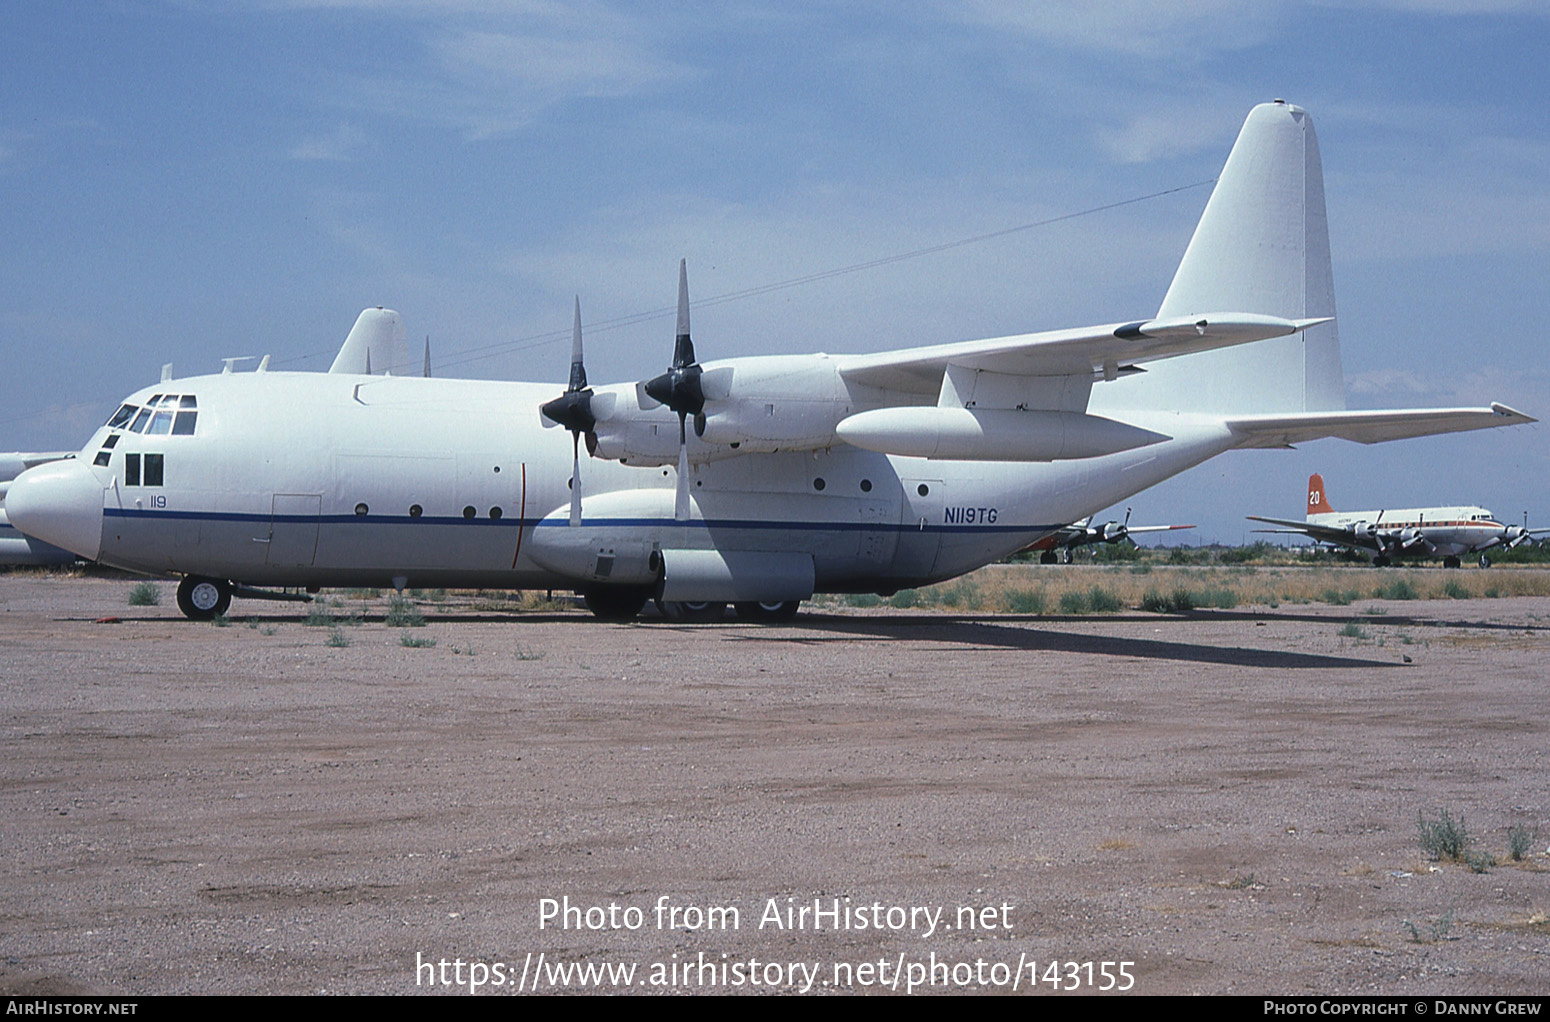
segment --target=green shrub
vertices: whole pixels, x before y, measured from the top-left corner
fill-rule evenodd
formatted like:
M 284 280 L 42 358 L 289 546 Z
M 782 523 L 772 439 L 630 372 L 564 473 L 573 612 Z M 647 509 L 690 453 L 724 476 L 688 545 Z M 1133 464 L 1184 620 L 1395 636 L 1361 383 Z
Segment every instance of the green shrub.
M 1470 840 L 1462 816 L 1455 821 L 1446 810 L 1441 810 L 1435 820 L 1428 820 L 1423 813 L 1418 813 L 1418 826 L 1420 845 L 1433 859 L 1451 861 L 1463 861 L 1469 852 Z
M 155 583 L 148 581 L 142 581 L 132 587 L 128 596 L 128 606 L 152 606 L 159 605 L 161 596 L 160 589 Z
M 883 601 L 878 595 L 870 593 L 855 593 L 845 595 L 844 601 L 848 606 L 866 609 L 880 607 Z
M 983 606 L 983 597 L 977 585 L 968 579 L 963 579 L 939 591 L 940 602 L 946 607 L 978 610 Z
M 1202 605 L 1224 610 L 1231 609 L 1237 606 L 1239 602 L 1239 597 L 1235 590 L 1223 588 L 1205 590 L 1201 595 L 1201 601 Z
M 345 648 L 351 646 L 351 641 L 348 635 L 339 626 L 335 626 L 330 629 L 329 635 L 326 641 L 326 646 L 337 648 Z
M 1348 638 L 1363 639 L 1368 638 L 1368 633 L 1354 622 L 1349 622 L 1341 628 L 1337 634 L 1342 637 Z
M 1472 598 L 1472 595 L 1466 587 L 1455 580 L 1450 580 L 1444 584 L 1442 591 L 1443 595 L 1449 598 L 1457 600 L 1466 600 Z
M 424 616 L 411 599 L 401 594 L 395 593 L 390 598 L 390 606 L 384 622 L 390 627 L 423 627 L 425 623 Z
M 400 645 L 409 648 L 428 648 L 436 646 L 437 640 L 433 638 L 412 636 L 406 632 L 400 636 Z
M 1087 594 L 1087 603 L 1091 613 L 1113 613 L 1121 611 L 1124 605 L 1117 595 L 1111 591 L 1100 586 L 1093 586 Z
M 1348 606 L 1361 596 L 1356 590 L 1343 590 L 1331 588 L 1324 591 L 1321 598 L 1325 602 L 1333 605 Z
M 912 589 L 905 589 L 894 594 L 888 601 L 890 606 L 896 609 L 909 609 L 918 606 L 921 601 L 919 591 Z
M 1508 849 L 1510 858 L 1514 861 L 1521 861 L 1527 856 L 1537 835 L 1537 830 L 1531 833 L 1525 825 L 1519 824 L 1509 829 L 1508 840 Z
M 1035 615 L 1041 615 L 1046 612 L 1047 604 L 1047 599 L 1043 589 L 1013 589 L 1007 591 L 1005 598 L 1009 610 L 1013 613 Z
M 1373 598 L 1391 600 L 1413 600 L 1418 599 L 1418 594 L 1414 586 L 1406 578 L 1397 578 L 1389 582 L 1381 585 L 1374 590 Z
M 1058 603 L 1058 611 L 1063 614 L 1085 614 L 1088 610 L 1087 594 L 1079 591 L 1068 591 L 1061 594 Z
M 325 627 L 333 625 L 333 618 L 325 601 L 315 601 L 309 605 L 307 614 L 304 622 L 307 626 L 318 627 Z

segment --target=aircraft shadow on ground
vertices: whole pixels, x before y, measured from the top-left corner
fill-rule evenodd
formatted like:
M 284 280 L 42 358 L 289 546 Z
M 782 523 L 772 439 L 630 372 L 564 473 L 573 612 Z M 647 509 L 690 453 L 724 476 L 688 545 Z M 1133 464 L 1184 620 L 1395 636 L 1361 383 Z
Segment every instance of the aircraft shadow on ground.
M 826 633 L 827 638 L 793 637 L 787 631 L 763 633 L 757 630 L 738 632 L 738 639 L 808 642 L 819 641 L 844 641 L 858 637 L 887 638 L 981 646 L 1032 652 L 1069 653 L 1279 669 L 1316 669 L 1403 666 L 1395 662 L 1365 658 L 1198 644 L 1164 640 L 1073 633 L 1042 627 L 1026 627 L 1029 623 L 1055 624 L 1051 619 L 1026 616 L 1001 617 L 993 619 L 962 617 L 907 617 L 894 618 L 805 615 L 798 622 L 808 632 Z

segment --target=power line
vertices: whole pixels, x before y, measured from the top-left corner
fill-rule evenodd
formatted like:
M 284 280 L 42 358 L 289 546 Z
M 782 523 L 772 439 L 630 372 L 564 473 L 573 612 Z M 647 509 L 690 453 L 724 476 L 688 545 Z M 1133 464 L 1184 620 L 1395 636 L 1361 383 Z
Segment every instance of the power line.
M 853 264 L 695 300 L 692 305 L 702 308 L 725 304 L 923 257 L 1160 198 L 1213 184 L 1216 179 L 1211 178 L 1015 226 Z M 459 366 L 515 351 L 530 349 L 570 338 L 571 330 L 566 328 L 459 350 L 457 358 L 437 360 L 436 368 Z M 676 304 L 585 324 L 589 334 L 627 327 L 676 315 Z M 315 357 L 319 352 L 274 361 L 278 365 Z

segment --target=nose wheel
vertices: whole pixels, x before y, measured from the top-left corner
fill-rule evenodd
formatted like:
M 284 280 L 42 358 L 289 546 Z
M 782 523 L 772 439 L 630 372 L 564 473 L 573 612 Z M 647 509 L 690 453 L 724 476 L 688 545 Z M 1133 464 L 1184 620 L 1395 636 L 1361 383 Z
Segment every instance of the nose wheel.
M 225 614 L 231 603 L 231 585 L 224 581 L 196 576 L 188 576 L 183 579 L 177 590 L 177 603 L 182 613 L 191 620 L 208 621 Z

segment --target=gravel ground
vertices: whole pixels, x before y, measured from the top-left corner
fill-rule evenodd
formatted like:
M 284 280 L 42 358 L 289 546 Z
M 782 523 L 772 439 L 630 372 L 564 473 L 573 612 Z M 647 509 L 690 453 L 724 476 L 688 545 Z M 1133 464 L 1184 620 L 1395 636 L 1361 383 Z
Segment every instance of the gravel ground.
M 556 968 L 635 965 L 634 992 L 838 990 L 945 990 L 1128 987 L 1138 993 L 1550 994 L 1550 771 L 1546 771 L 1550 598 L 1206 610 L 1190 616 L 1006 617 L 899 611 L 806 613 L 790 626 L 600 625 L 579 614 L 482 612 L 469 600 L 426 605 L 424 628 L 387 628 L 380 600 L 365 605 L 365 623 L 311 628 L 296 605 L 240 602 L 229 628 L 183 622 L 164 582 L 159 606 L 129 607 L 129 581 L 18 575 L 1 577 L 0 993 L 408 993 L 509 990 L 557 987 Z M 1418 820 L 1448 812 L 1497 866 L 1431 861 L 1420 846 Z M 767 913 L 815 906 L 851 925 L 775 926 Z M 1536 835 L 1525 861 L 1508 861 L 1509 827 Z

